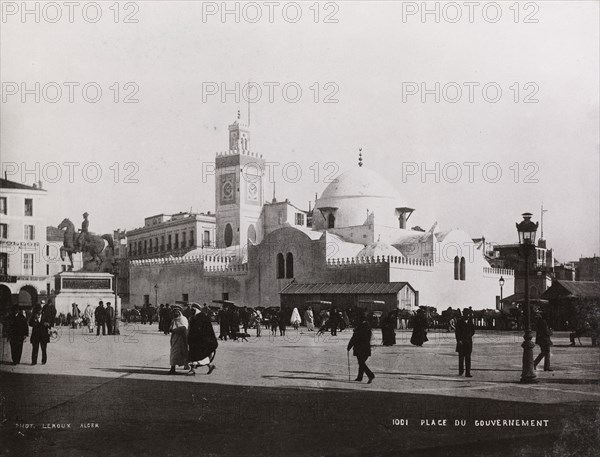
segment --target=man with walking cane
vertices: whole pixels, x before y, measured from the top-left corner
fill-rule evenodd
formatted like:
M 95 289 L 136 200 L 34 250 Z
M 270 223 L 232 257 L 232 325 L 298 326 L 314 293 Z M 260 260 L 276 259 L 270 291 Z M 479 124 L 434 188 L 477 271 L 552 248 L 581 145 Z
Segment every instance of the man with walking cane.
M 348 358 L 349 360 L 349 352 L 353 347 L 353 354 L 357 359 L 359 367 L 358 375 L 355 381 L 362 382 L 363 374 L 367 375 L 369 385 L 375 377 L 375 376 L 366 364 L 366 360 L 371 356 L 371 339 L 372 333 L 371 328 L 363 312 L 362 311 L 360 318 L 360 323 L 356 328 L 347 346 Z

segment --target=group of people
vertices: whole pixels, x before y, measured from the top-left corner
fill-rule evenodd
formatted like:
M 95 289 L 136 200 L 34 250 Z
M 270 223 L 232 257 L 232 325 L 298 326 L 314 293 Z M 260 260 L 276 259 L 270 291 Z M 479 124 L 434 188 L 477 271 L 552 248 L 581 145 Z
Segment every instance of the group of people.
M 255 328 L 257 337 L 261 337 L 261 326 L 263 319 L 262 313 L 256 309 L 250 309 L 246 306 L 241 308 L 231 305 L 226 305 L 217 312 L 217 320 L 219 324 L 219 340 L 237 340 L 239 336 L 248 337 L 248 329 Z M 241 327 L 244 333 L 240 332 Z
M 209 315 L 210 311 L 206 303 L 202 307 L 195 303 L 190 306 L 189 320 L 184 314 L 181 306 L 175 305 L 170 308 L 172 315 L 169 331 L 171 335 L 170 344 L 170 374 L 176 374 L 176 366 L 183 366 L 188 375 L 195 375 L 195 370 L 199 367 L 208 366 L 208 375 L 217 367 L 211 363 L 215 357 L 218 344 Z
M 31 364 L 36 366 L 40 347 L 42 353 L 41 364 L 47 364 L 47 344 L 50 342 L 51 330 L 54 325 L 56 314 L 56 310 L 50 299 L 47 304 L 43 299 L 38 306 L 34 307 L 28 319 L 18 305 L 13 306 L 6 322 L 7 326 L 6 335 L 10 345 L 11 351 L 11 356 L 13 365 L 19 364 L 21 360 L 24 342 L 29 336 L 32 347 Z M 28 328 L 31 327 L 31 336 Z
M 94 309 L 89 303 L 83 312 L 81 312 L 77 303 L 72 303 L 72 312 L 67 315 L 67 324 L 76 329 L 83 325 L 88 327 L 88 333 L 93 333 L 96 328 L 96 335 L 100 337 L 100 331 L 102 331 L 102 335 L 113 335 L 116 327 L 116 314 L 115 310 L 112 306 L 111 302 L 107 302 L 105 307 L 103 301 L 99 301 L 98 306 Z
M 169 303 L 165 304 L 160 304 L 158 311 L 158 324 L 159 332 L 163 332 L 165 334 L 169 334 L 172 322 L 173 316 L 173 309 L 177 306 L 181 309 L 181 307 L 176 304 L 172 309 Z M 152 315 L 148 312 L 143 312 L 144 308 L 148 309 L 150 306 L 142 308 L 142 319 L 144 319 L 143 323 L 145 324 L 145 319 L 143 318 Z M 152 317 L 149 318 L 149 323 L 152 324 Z
M 184 308 L 178 305 L 159 305 L 159 331 L 171 335 L 170 346 L 171 373 L 175 373 L 176 366 L 182 366 L 193 376 L 197 367 L 208 366 L 209 375 L 216 367 L 212 364 L 218 344 L 212 325 L 210 308 L 205 304 L 201 306 L 195 303 Z M 56 310 L 51 300 L 46 303 L 43 299 L 38 306 L 34 306 L 28 319 L 17 304 L 11 310 L 6 321 L 6 335 L 10 344 L 13 365 L 20 364 L 24 341 L 29 335 L 31 326 L 32 365 L 37 364 L 39 349 L 42 353 L 42 364 L 47 363 L 47 348 L 56 317 Z M 247 328 L 255 327 L 259 338 L 263 317 L 260 310 L 225 306 L 218 313 L 221 340 L 236 339 L 240 334 L 240 324 L 244 330 L 243 337 L 247 336 Z M 472 309 L 456 310 L 453 325 L 458 356 L 458 371 L 460 376 L 471 377 L 471 358 L 475 328 Z M 358 361 L 359 371 L 356 381 L 361 381 L 366 373 L 370 384 L 375 376 L 365 363 L 371 355 L 372 320 L 363 309 L 356 312 L 356 324 L 347 349 L 352 349 Z M 82 314 L 77 304 L 72 304 L 72 318 L 75 326 L 81 321 L 86 322 L 92 334 L 95 322 L 98 335 L 113 334 L 115 311 L 109 301 L 105 306 L 101 300 L 95 310 L 88 304 Z M 537 312 L 536 317 L 536 343 L 542 349 L 534 362 L 535 367 L 544 360 L 544 371 L 551 371 L 550 354 L 552 331 L 549 327 L 544 312 Z M 298 309 L 294 308 L 289 316 L 283 308 L 268 318 L 273 336 L 279 330 L 281 336 L 285 335 L 287 322 L 297 330 L 302 322 Z M 419 308 L 412 321 L 413 330 L 410 341 L 415 346 L 422 346 L 427 340 L 427 318 L 423 310 Z M 330 329 L 332 335 L 336 335 L 337 329 L 348 325 L 347 314 L 334 308 L 324 314 L 321 330 Z M 396 314 L 390 311 L 381 322 L 382 346 L 395 345 Z M 309 307 L 304 311 L 303 320 L 309 331 L 315 331 L 315 319 L 313 309 Z
M 462 311 L 456 310 L 453 319 L 453 329 L 455 334 L 456 344 L 455 350 L 458 354 L 458 376 L 472 377 L 471 370 L 471 357 L 473 349 L 473 339 L 475 332 L 475 326 L 473 320 L 473 312 L 471 308 L 466 308 Z M 541 352 L 534 361 L 534 369 L 544 360 L 544 371 L 552 371 L 550 363 L 552 341 L 551 340 L 552 331 L 549 327 L 544 313 L 539 311 L 536 315 L 536 337 L 535 342 L 540 348 Z M 359 344 L 359 375 L 357 380 L 361 380 L 363 372 L 368 374 L 371 383 L 370 373 L 366 367 L 365 363 L 370 353 L 370 345 L 368 352 L 365 347 L 366 331 L 362 322 L 357 328 L 348 346 L 349 350 L 356 340 L 363 341 L 363 345 Z M 413 330 L 411 338 L 411 344 L 421 347 L 427 340 L 427 330 L 428 326 L 426 316 L 420 308 L 413 319 Z M 382 345 L 389 346 L 396 344 L 395 331 L 395 317 L 394 312 L 390 312 L 381 322 L 382 338 Z M 355 348 L 355 354 L 358 358 L 357 352 Z M 368 318 L 363 321 L 368 323 Z

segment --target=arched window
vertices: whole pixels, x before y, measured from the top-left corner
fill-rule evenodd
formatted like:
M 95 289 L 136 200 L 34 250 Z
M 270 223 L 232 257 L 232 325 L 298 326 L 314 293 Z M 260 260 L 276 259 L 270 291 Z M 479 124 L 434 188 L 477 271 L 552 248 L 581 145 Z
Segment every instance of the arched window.
M 454 261 L 454 280 L 459 280 L 460 276 L 459 275 L 459 264 L 460 262 L 458 256 L 455 256 Z
M 328 224 L 328 228 L 334 228 L 335 226 L 335 217 L 331 212 L 328 216 L 327 220 Z
M 539 291 L 538 287 L 534 286 L 531 286 L 530 289 L 530 298 L 535 299 L 539 298 Z
M 294 265 L 293 254 L 289 251 L 286 256 L 286 265 L 285 263 L 286 271 L 286 278 L 293 278 L 294 276 Z
M 256 243 L 257 233 L 256 235 L 256 230 L 253 224 L 251 224 L 248 228 L 247 234 L 248 240 L 249 241 L 253 243 Z
M 226 247 L 230 247 L 232 245 L 233 239 L 233 232 L 231 224 L 228 223 L 225 228 L 224 233 L 224 242 Z
M 284 257 L 282 253 L 278 253 L 276 259 L 276 271 L 277 269 L 276 275 L 277 279 L 280 279 L 285 277 L 285 262 Z
M 466 280 L 466 265 L 465 258 L 463 257 L 461 257 L 460 262 L 460 280 Z

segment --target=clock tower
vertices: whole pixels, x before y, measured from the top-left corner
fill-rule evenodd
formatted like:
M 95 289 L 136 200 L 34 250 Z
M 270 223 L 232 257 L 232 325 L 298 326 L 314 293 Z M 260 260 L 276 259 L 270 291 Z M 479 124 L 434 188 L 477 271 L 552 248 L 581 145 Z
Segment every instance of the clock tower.
M 249 126 L 240 122 L 240 115 L 239 110 L 237 118 L 228 128 L 229 138 L 229 151 L 217 154 L 216 159 L 215 191 L 216 203 L 216 248 L 224 248 L 237 245 L 242 249 L 256 240 L 256 223 L 260 216 L 264 199 L 264 175 L 265 161 L 260 154 L 250 152 L 250 133 Z

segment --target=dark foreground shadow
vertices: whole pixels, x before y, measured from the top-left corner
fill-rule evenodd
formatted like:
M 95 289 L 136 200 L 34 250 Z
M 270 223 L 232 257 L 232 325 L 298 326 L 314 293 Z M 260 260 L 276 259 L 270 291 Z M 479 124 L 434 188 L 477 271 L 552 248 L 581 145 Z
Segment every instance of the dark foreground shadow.
M 600 350 L 600 347 L 596 346 L 592 346 L 591 344 L 585 344 L 581 345 L 577 344 L 575 346 L 568 344 L 553 344 L 553 347 L 558 348 L 562 348 L 583 349 L 593 349 Z
M 141 367 L 137 368 L 129 367 L 125 367 L 123 368 L 92 368 L 95 370 L 107 372 L 121 373 L 128 374 L 148 374 L 155 375 L 176 376 L 169 374 L 170 367 L 166 368 L 148 367 Z M 179 370 L 177 370 L 177 374 L 184 374 L 187 372 L 179 368 Z
M 572 455 L 591 456 L 599 446 L 597 415 L 599 403 L 541 404 L 419 394 L 397 393 L 329 388 L 317 389 L 226 385 L 206 382 L 175 382 L 164 380 L 33 374 L 0 373 L 0 393 L 3 399 L 3 422 L 0 428 L 3 455 L 86 456 L 301 456 L 387 456 L 412 455 L 433 457 L 442 456 L 518 456 L 563 455 L 566 448 Z M 501 426 L 477 426 L 475 420 L 547 420 L 547 427 Z M 69 430 L 42 429 L 43 424 L 60 424 L 71 423 Z M 421 420 L 448 420 L 448 426 L 422 425 Z M 465 420 L 465 426 L 455 426 L 455 420 Z M 120 367 L 111 370 L 117 372 L 131 372 Z M 98 425 L 93 428 L 80 426 L 89 423 Z M 24 424 L 32 424 L 36 427 L 24 429 Z M 401 419 L 407 421 L 404 426 L 397 423 Z
M 573 379 L 575 378 L 563 379 L 550 377 L 546 378 L 541 378 L 538 376 L 539 383 L 544 384 L 554 384 L 577 385 L 600 385 L 600 379 L 579 379 L 581 378 Z

